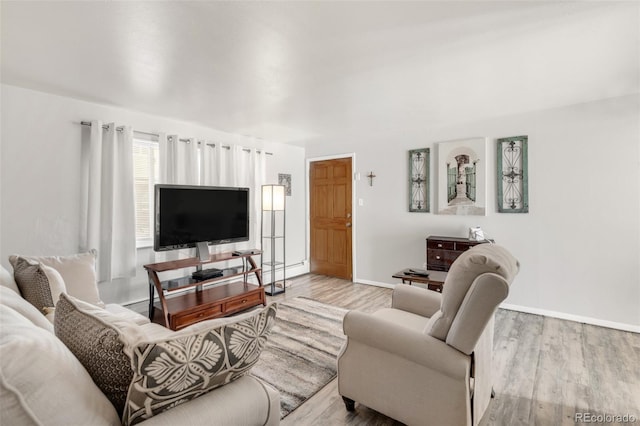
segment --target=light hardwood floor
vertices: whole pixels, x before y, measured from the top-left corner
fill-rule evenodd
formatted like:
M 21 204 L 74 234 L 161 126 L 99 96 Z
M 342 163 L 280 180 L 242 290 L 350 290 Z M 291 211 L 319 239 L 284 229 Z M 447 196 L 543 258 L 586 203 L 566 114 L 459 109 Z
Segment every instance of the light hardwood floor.
M 494 347 L 495 388 L 496 394 L 480 425 L 574 425 L 576 413 L 589 413 L 593 415 L 634 415 L 640 425 L 640 335 L 567 321 L 499 309 L 496 315 Z M 337 306 L 370 312 L 390 305 L 392 290 L 310 274 L 290 279 L 285 294 L 267 298 L 274 301 L 303 296 Z M 356 403 L 355 413 L 347 412 L 337 391 L 337 384 L 334 380 L 284 419 L 282 425 L 399 425 L 394 420 Z

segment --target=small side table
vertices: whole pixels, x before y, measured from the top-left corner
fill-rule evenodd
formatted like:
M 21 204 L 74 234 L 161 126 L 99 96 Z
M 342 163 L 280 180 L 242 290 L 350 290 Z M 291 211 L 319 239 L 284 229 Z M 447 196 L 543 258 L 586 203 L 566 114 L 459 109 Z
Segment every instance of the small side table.
M 442 271 L 427 270 L 427 277 L 423 274 L 415 274 L 411 272 L 411 268 L 406 268 L 392 275 L 393 278 L 401 279 L 403 284 L 410 284 L 415 283 L 426 284 L 429 290 L 432 290 L 438 292 L 442 292 L 443 286 L 447 273 Z

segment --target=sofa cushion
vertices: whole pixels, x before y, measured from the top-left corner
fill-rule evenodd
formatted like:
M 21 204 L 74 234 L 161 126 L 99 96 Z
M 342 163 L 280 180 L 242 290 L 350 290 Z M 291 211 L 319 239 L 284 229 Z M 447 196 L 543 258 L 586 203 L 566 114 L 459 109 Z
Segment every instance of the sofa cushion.
M 58 271 L 52 268 L 33 260 L 17 256 L 10 256 L 9 259 L 14 271 L 14 276 L 23 297 L 41 312 L 47 307 L 54 307 L 58 299 L 60 294 L 66 291 L 65 283 Z
M 119 419 L 115 410 L 108 400 L 96 386 L 80 363 L 63 343 L 53 334 L 37 326 L 13 309 L 0 303 L 0 357 L 2 361 L 0 371 L 0 411 L 2 418 L 12 425 L 31 425 L 35 424 L 58 425 L 76 424 L 81 425 L 119 425 Z
M 136 424 L 144 420 L 197 397 L 213 389 L 231 382 L 245 375 L 257 361 L 275 320 L 276 305 L 272 304 L 262 309 L 228 319 L 212 320 L 199 323 L 159 340 L 144 342 L 128 342 L 126 348 L 132 359 L 134 378 L 130 386 L 123 418 L 124 425 Z
M 14 279 L 12 274 L 6 269 L 0 265 L 0 286 L 8 288 L 14 291 L 18 294 L 20 294 L 20 291 Z
M 280 396 L 278 391 L 249 374 L 248 374 L 226 385 L 219 391 L 209 392 L 185 404 L 179 405 L 161 413 L 145 421 L 144 426 L 208 425 L 253 425 L 272 426 L 280 424 Z
M 88 252 L 65 256 L 21 256 L 53 268 L 57 270 L 63 278 L 68 294 L 83 301 L 99 306 L 104 307 L 103 303 L 100 299 L 97 282 L 96 268 L 96 257 L 97 253 L 94 249 Z
M 123 410 L 129 385 L 133 377 L 130 360 L 123 350 L 122 334 L 131 334 L 130 339 L 135 340 L 141 338 L 137 333 L 136 324 L 110 313 L 103 309 L 67 295 L 62 294 L 56 308 L 56 313 L 54 323 L 55 333 L 75 355 L 85 368 L 95 383 L 114 406 L 120 415 Z
M 117 304 L 109 303 L 104 306 L 104 309 L 113 314 L 124 320 L 130 321 L 140 325 L 151 323 L 150 322 L 149 318 L 139 313 L 127 308 Z
M 4 305 L 14 310 L 35 325 L 49 332 L 53 333 L 53 325 L 39 310 L 17 293 L 4 286 L 0 286 L 0 304 Z

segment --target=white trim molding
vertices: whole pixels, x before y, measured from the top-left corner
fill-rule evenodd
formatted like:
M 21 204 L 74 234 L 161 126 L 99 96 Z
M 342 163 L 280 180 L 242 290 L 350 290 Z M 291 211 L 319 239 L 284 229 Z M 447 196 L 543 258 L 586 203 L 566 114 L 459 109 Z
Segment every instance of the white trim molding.
M 395 288 L 396 284 L 392 284 L 380 282 L 369 280 L 364 279 L 354 278 L 353 282 L 357 284 L 362 284 L 386 288 L 391 288 L 391 289 Z
M 511 304 L 501 304 L 499 308 L 515 311 L 532 314 L 572 321 L 592 325 L 636 333 L 640 333 L 640 326 L 629 324 L 616 322 L 594 318 L 554 311 Z
M 640 326 L 588 317 L 554 311 L 511 304 L 503 303 L 499 307 L 503 309 L 554 318 L 576 322 L 613 329 L 636 333 L 640 333 Z M 387 288 L 395 288 L 396 284 L 385 283 L 371 280 L 355 278 L 353 282 L 363 284 Z

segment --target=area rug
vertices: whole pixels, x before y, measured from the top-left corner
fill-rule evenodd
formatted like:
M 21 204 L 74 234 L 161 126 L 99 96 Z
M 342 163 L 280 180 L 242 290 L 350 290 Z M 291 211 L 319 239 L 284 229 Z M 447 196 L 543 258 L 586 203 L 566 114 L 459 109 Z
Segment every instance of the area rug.
M 260 356 L 259 362 L 252 368 L 251 373 L 279 391 L 281 399 L 281 418 L 283 418 L 335 378 L 337 373 L 336 366 L 337 355 L 345 339 L 342 327 L 342 320 L 347 310 L 302 297 L 298 297 L 288 301 L 278 302 L 276 322 L 268 339 L 267 345 Z

